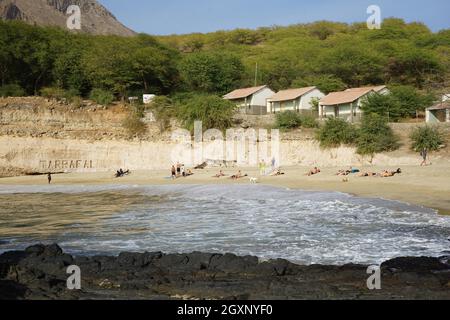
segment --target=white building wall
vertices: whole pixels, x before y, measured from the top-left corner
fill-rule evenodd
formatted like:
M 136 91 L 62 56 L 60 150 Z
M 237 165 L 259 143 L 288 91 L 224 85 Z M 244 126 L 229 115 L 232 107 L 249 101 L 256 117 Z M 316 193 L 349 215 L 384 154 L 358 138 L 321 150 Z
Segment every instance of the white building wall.
M 261 90 L 253 95 L 251 99 L 251 105 L 254 106 L 267 106 L 268 103 L 267 100 L 276 94 L 276 93 L 269 88 L 265 88 Z
M 315 89 L 310 92 L 306 94 L 301 97 L 300 105 L 300 109 L 303 110 L 311 110 L 313 106 L 312 105 L 312 100 L 316 98 L 318 99 L 322 99 L 326 95 L 317 89 Z

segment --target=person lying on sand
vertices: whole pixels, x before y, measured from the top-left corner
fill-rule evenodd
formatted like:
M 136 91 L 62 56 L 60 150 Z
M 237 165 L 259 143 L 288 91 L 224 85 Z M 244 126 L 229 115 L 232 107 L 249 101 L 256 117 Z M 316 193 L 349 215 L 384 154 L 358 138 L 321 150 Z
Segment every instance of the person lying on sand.
M 382 177 L 393 177 L 397 174 L 401 174 L 402 172 L 403 171 L 399 168 L 395 171 L 386 171 L 388 170 L 383 171 L 380 175 Z
M 218 178 L 225 177 L 226 176 L 221 169 L 220 172 L 214 176 L 212 177 L 214 178 Z
M 339 170 L 337 174 L 335 175 L 340 176 L 347 176 L 351 173 L 350 172 L 349 170 Z
M 361 173 L 357 176 L 362 177 L 374 177 L 378 175 L 377 173 L 371 172 L 365 172 Z
M 350 169 L 344 170 L 339 170 L 337 174 L 335 175 L 340 176 L 347 176 L 351 174 L 359 173 L 361 171 L 358 169 L 356 169 L 352 167 L 348 168 Z
M 188 169 L 185 174 L 186 178 L 187 177 L 194 175 L 194 173 L 189 169 Z
M 320 173 L 321 171 L 319 168 L 315 167 L 315 168 L 308 172 L 307 175 L 308 176 L 310 176 L 315 175 Z
M 278 176 L 285 175 L 285 174 L 283 171 L 282 173 L 280 169 L 279 169 L 274 171 L 269 175 L 272 176 Z
M 235 175 L 231 176 L 231 179 L 236 180 L 240 179 L 244 177 L 245 177 L 249 176 L 247 174 L 243 175 L 242 176 L 242 172 L 240 171 Z

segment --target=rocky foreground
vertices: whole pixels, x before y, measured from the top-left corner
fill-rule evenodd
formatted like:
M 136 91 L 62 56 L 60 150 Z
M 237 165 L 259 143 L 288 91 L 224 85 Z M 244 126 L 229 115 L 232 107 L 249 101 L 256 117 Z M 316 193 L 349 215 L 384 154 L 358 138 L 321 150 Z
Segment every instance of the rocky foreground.
M 399 258 L 382 263 L 382 289 L 371 291 L 367 289 L 367 266 L 356 265 L 336 266 L 304 266 L 296 265 L 284 260 L 278 260 L 260 263 L 257 257 L 240 257 L 230 254 L 221 255 L 201 253 L 183 254 L 143 253 L 123 253 L 116 257 L 101 256 L 91 257 L 74 257 L 64 253 L 58 245 L 45 246 L 37 245 L 22 251 L 9 252 L 0 256 L 0 299 L 253 299 L 450 299 L 450 257 L 434 258 Z M 81 268 L 82 290 L 69 291 L 66 284 L 69 275 L 65 273 L 69 265 L 77 265 Z

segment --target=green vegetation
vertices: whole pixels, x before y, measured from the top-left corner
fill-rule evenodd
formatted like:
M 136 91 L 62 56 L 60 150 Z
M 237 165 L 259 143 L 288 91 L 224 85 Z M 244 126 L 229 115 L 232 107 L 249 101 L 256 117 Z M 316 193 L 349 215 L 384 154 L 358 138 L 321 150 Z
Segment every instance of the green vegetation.
M 194 121 L 202 121 L 204 130 L 211 129 L 215 129 L 224 130 L 231 127 L 232 123 L 232 119 L 235 113 L 236 107 L 233 103 L 213 95 L 198 95 L 190 97 L 184 98 L 179 101 L 177 106 L 176 115 L 183 123 L 184 127 L 192 131 L 194 128 Z
M 124 120 L 123 125 L 123 126 L 126 130 L 130 138 L 131 137 L 141 137 L 146 132 L 147 128 L 145 124 L 142 120 L 140 116 L 134 112 L 130 112 L 129 116 Z
M 237 30 L 228 32 L 222 31 L 206 34 L 179 35 L 158 37 L 160 41 L 186 55 L 205 53 L 233 54 L 241 59 L 244 66 L 241 85 L 254 85 L 255 66 L 258 62 L 258 83 L 268 85 L 276 90 L 297 86 L 315 85 L 326 92 L 339 90 L 349 87 L 373 84 L 410 85 L 427 91 L 449 78 L 450 66 L 449 52 L 450 36 L 449 29 L 433 34 L 425 25 L 418 23 L 406 23 L 400 19 L 385 19 L 381 30 L 368 30 L 365 23 L 348 24 L 327 22 L 321 22 L 280 27 L 262 28 L 255 30 Z
M 339 118 L 329 118 L 323 126 L 319 130 L 317 133 L 317 139 L 320 143 L 322 148 L 331 148 L 338 147 L 342 145 L 352 145 L 356 144 L 358 136 L 358 132 L 355 126 L 344 120 Z
M 240 85 L 240 81 L 244 68 L 239 58 L 234 55 L 226 54 L 199 52 L 201 53 L 195 53 L 185 56 L 180 65 L 180 70 L 182 79 L 185 85 L 186 89 L 199 92 L 225 94 L 233 90 Z
M 0 86 L 16 84 L 24 89 L 26 94 L 39 94 L 44 87 L 55 87 L 67 90 L 73 90 L 83 97 L 89 97 L 89 93 L 95 88 L 109 91 L 118 99 L 125 99 L 134 92 L 151 93 L 170 96 L 187 91 L 220 95 L 236 87 L 253 85 L 255 80 L 255 65 L 259 65 L 257 83 L 268 85 L 275 90 L 299 86 L 317 86 L 326 93 L 354 86 L 384 84 L 408 86 L 429 92 L 450 77 L 450 30 L 433 33 L 425 25 L 418 23 L 407 23 L 399 19 L 385 19 L 381 30 L 368 30 L 363 23 L 349 24 L 326 22 L 249 30 L 220 31 L 213 33 L 154 37 L 142 34 L 135 37 L 97 36 L 70 33 L 62 29 L 37 27 L 18 22 L 0 22 Z M 411 100 L 407 111 L 399 114 L 412 114 L 415 102 Z M 399 89 L 398 96 L 406 92 Z
M 326 121 L 325 125 L 321 127 L 317 134 L 317 139 L 323 148 L 334 148 L 343 145 L 355 146 L 359 155 L 373 155 L 382 152 L 394 151 L 399 148 L 398 138 L 394 135 L 393 131 L 389 126 L 386 119 L 374 114 L 363 117 L 362 124 L 358 127 L 340 118 L 331 118 Z
M 93 89 L 90 94 L 90 99 L 97 103 L 98 104 L 106 106 L 111 104 L 114 100 L 114 95 L 110 92 L 105 90 L 99 89 Z
M 444 135 L 440 131 L 437 127 L 423 126 L 425 127 L 419 127 L 412 131 L 410 138 L 412 142 L 411 148 L 416 152 L 420 152 L 423 150 L 433 151 L 437 151 L 446 143 Z
M 368 154 L 392 150 L 398 146 L 386 121 L 395 121 L 414 116 L 432 103 L 434 93 L 447 86 L 450 75 L 450 29 L 433 33 L 425 25 L 418 23 L 407 23 L 399 19 L 385 19 L 381 30 L 368 30 L 364 23 L 349 24 L 326 22 L 249 30 L 220 31 L 213 33 L 154 37 L 142 34 L 135 37 L 99 36 L 71 33 L 62 29 L 32 26 L 19 22 L 0 22 L 0 96 L 42 95 L 48 97 L 68 101 L 81 106 L 83 98 L 89 98 L 105 106 L 118 99 L 124 101 L 130 96 L 152 93 L 160 96 L 149 108 L 153 111 L 163 132 L 169 127 L 171 118 L 177 117 L 187 129 L 192 129 L 195 121 L 202 121 L 205 129 L 212 128 L 225 129 L 231 126 L 235 108 L 233 104 L 220 98 L 226 92 L 239 87 L 255 85 L 255 66 L 257 66 L 256 83 L 269 85 L 273 90 L 316 85 L 326 93 L 357 86 L 388 84 L 392 93 L 386 96 L 372 95 L 363 106 L 367 115 L 359 128 L 339 119 L 329 119 L 318 131 L 317 137 L 323 147 L 335 147 L 343 144 L 357 146 L 359 154 Z M 277 127 L 284 129 L 303 127 L 318 127 L 314 118 L 293 113 L 277 115 Z M 147 130 L 142 118 L 145 107 L 139 104 L 124 123 L 131 136 L 139 136 Z M 421 138 L 414 138 L 415 147 L 421 145 Z M 425 141 L 439 141 L 430 135 Z
M 286 112 L 276 113 L 276 122 L 275 127 L 283 130 L 296 129 L 301 127 L 308 128 L 317 128 L 318 124 L 317 120 L 311 115 L 303 115 L 297 112 L 293 111 L 284 111 Z
M 23 96 L 25 95 L 25 91 L 23 88 L 16 84 L 9 84 L 0 87 L 0 97 L 18 97 Z
M 170 126 L 171 119 L 176 116 L 176 110 L 171 99 L 165 96 L 157 96 L 152 102 L 150 108 L 159 124 L 160 130 L 161 133 L 167 130 Z
M 386 95 L 378 94 L 374 94 L 367 97 L 362 104 L 362 108 L 366 114 L 376 114 L 384 117 L 389 121 L 396 122 L 402 119 L 415 117 L 418 111 L 423 111 L 433 103 L 433 96 L 429 94 L 423 94 L 411 86 L 396 86 L 391 88 L 391 93 Z
M 381 116 L 372 114 L 363 117 L 363 120 L 358 131 L 357 146 L 357 153 L 361 155 L 369 155 L 373 156 L 377 153 L 393 151 L 399 148 L 399 138 L 395 136 L 393 130 L 388 124 L 387 120 Z
M 96 36 L 70 33 L 62 29 L 47 27 L 40 27 L 32 26 L 19 22 L 8 22 L 0 21 L 0 83 L 2 87 L 9 84 L 16 84 L 23 88 L 27 95 L 38 94 L 45 88 L 58 88 L 69 91 L 73 91 L 84 97 L 88 97 L 90 92 L 94 89 L 101 89 L 113 93 L 115 98 L 125 99 L 134 89 L 159 94 L 170 93 L 178 82 L 178 72 L 176 64 L 179 54 L 161 43 L 151 36 L 141 35 L 134 37 Z

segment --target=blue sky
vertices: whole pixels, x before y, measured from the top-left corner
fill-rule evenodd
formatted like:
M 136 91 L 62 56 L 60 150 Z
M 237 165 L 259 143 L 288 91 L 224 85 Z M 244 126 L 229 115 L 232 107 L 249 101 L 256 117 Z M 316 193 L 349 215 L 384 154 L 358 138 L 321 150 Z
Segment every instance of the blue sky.
M 434 31 L 450 28 L 450 0 L 444 0 L 368 0 L 234 0 L 105 0 L 98 0 L 104 5 L 123 23 L 135 31 L 158 35 L 173 34 L 180 34 L 196 32 L 207 32 L 240 28 L 255 28 L 265 26 L 305 23 L 320 20 L 327 20 L 345 22 L 359 22 L 366 21 L 368 17 L 366 10 L 368 6 L 374 4 L 380 6 L 383 18 L 396 16 L 402 18 L 409 22 L 414 21 L 422 21 Z

